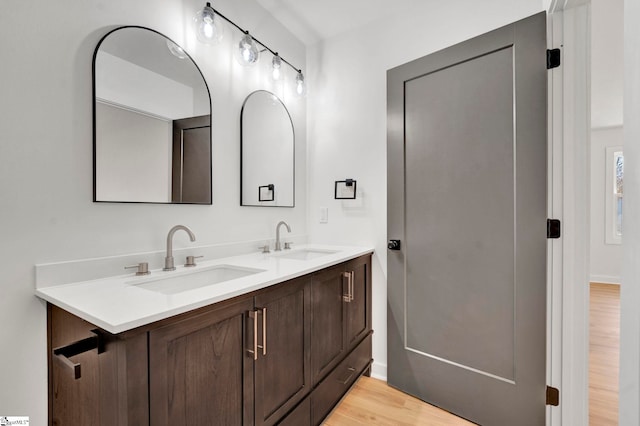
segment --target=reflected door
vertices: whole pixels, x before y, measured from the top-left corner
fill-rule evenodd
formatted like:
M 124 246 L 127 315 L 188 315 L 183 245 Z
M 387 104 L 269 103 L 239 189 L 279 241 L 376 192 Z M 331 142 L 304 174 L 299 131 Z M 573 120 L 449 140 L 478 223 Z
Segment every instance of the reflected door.
M 389 126 L 388 153 L 388 237 L 402 239 L 401 250 L 388 252 L 388 380 L 391 385 L 482 425 L 543 425 L 545 420 L 546 294 L 546 43 L 546 19 L 543 13 L 388 71 Z
M 211 204 L 212 195 L 211 186 L 211 154 L 210 131 L 210 116 L 206 115 L 177 120 L 173 121 L 172 177 L 172 203 Z

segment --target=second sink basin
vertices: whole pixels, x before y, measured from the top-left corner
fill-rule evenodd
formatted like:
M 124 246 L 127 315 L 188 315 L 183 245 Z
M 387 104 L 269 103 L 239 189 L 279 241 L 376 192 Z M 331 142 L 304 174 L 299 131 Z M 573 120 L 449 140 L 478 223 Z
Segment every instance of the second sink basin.
M 273 256 L 281 258 L 300 260 L 310 260 L 325 256 L 331 254 L 337 253 L 337 251 L 320 249 L 316 249 L 304 248 L 306 249 L 301 249 L 284 252 L 280 254 L 276 254 Z
M 168 295 L 174 294 L 240 278 L 265 271 L 261 269 L 256 269 L 224 264 L 201 268 L 195 267 L 193 270 L 176 272 L 168 272 L 166 276 L 159 275 L 131 281 L 127 283 L 140 288 Z

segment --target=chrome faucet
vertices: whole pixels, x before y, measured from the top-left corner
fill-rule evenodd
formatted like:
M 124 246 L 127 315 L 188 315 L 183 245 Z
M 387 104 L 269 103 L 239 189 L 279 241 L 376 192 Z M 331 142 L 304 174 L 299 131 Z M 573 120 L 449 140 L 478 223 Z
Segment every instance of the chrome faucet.
M 196 240 L 196 238 L 192 231 L 187 227 L 183 225 L 177 225 L 170 229 L 167 238 L 167 244 L 165 261 L 165 265 L 162 271 L 172 271 L 176 269 L 174 262 L 172 243 L 175 232 L 179 230 L 184 230 L 189 236 L 192 242 Z
M 276 231 L 276 236 L 275 251 L 280 251 L 282 250 L 281 246 L 280 237 L 280 229 L 281 225 L 284 225 L 289 233 L 291 232 L 291 229 L 289 225 L 283 221 L 281 221 L 277 224 Z

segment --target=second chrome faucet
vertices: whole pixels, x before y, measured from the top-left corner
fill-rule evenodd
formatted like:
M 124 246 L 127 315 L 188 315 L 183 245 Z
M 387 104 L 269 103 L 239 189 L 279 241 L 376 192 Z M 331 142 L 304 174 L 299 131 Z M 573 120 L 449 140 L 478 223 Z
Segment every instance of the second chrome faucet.
M 183 225 L 177 225 L 170 229 L 167 237 L 167 241 L 165 262 L 164 271 L 174 271 L 176 268 L 174 264 L 173 249 L 173 237 L 176 231 L 180 230 L 184 230 L 189 236 L 191 241 L 194 242 L 196 238 L 193 232 L 187 227 Z
M 289 233 L 291 232 L 291 229 L 289 225 L 285 222 L 281 221 L 277 224 L 276 229 L 276 234 L 275 251 L 281 251 L 282 249 L 280 239 L 280 228 L 283 224 L 284 225 Z

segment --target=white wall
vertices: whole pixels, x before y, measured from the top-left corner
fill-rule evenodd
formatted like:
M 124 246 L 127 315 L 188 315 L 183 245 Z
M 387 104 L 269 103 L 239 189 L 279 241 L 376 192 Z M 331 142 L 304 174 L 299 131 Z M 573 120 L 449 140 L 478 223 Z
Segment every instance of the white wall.
M 373 244 L 376 249 L 373 270 L 374 375 L 386 377 L 386 207 L 386 70 L 456 43 L 542 11 L 542 2 L 538 0 L 495 0 L 491 2 L 480 2 L 472 0 L 459 0 L 453 8 L 449 2 L 415 2 L 409 10 L 391 9 L 386 19 L 332 38 L 311 47 L 308 54 L 309 74 L 308 114 L 309 228 L 311 240 L 351 244 Z M 359 192 L 357 201 L 339 201 L 333 199 L 333 182 L 346 178 L 356 178 Z M 329 224 L 319 224 L 319 209 L 324 206 L 329 208 Z
M 590 190 L 591 198 L 591 205 L 590 218 L 591 222 L 590 239 L 590 282 L 620 283 L 622 274 L 622 244 L 606 244 L 605 230 L 610 228 L 606 222 L 605 210 L 609 207 L 606 201 L 606 147 L 623 146 L 623 128 L 621 127 L 594 129 L 591 133 L 591 186 Z
M 624 217 L 634 219 L 624 221 L 623 262 L 623 277 L 621 289 L 621 344 L 620 375 L 620 411 L 619 424 L 623 426 L 640 425 L 640 257 L 640 223 L 637 219 L 640 215 L 640 133 L 640 57 L 640 3 L 636 0 L 624 0 L 624 96 L 625 186 Z
M 623 76 L 624 72 L 623 35 L 623 0 L 591 0 L 591 124 L 592 128 L 619 126 L 623 124 Z
M 0 50 L 4 58 L 0 67 L 0 127 L 2 134 L 0 145 L 0 319 L 0 415 L 29 415 L 33 425 L 45 425 L 47 416 L 46 320 L 44 303 L 34 296 L 34 264 L 164 249 L 167 231 L 175 224 L 191 226 L 201 245 L 237 241 L 273 238 L 277 221 L 286 219 L 295 234 L 306 234 L 306 162 L 306 101 L 294 98 L 286 87 L 279 87 L 277 93 L 289 108 L 295 124 L 297 137 L 297 207 L 291 210 L 239 207 L 239 114 L 244 97 L 256 89 L 270 89 L 264 68 L 245 69 L 236 64 L 229 52 L 232 36 L 216 47 L 197 45 L 190 27 L 193 14 L 205 4 L 198 0 L 137 1 L 117 0 L 69 0 L 29 3 L 19 0 L 5 0 L 0 3 Z M 92 203 L 92 96 L 91 63 L 94 48 L 102 36 L 117 25 L 141 25 L 158 30 L 185 47 L 199 65 L 211 90 L 213 107 L 213 206 Z M 252 0 L 217 0 L 214 6 L 278 50 L 282 56 L 305 70 L 306 48 Z M 175 247 L 190 245 L 186 238 L 176 238 Z M 287 73 L 289 83 L 296 76 Z M 227 37 L 234 32 L 228 27 Z
M 194 88 L 127 61 L 101 50 L 96 57 L 96 97 L 104 101 L 168 119 L 180 119 L 202 114 L 196 114 L 194 110 L 196 104 Z M 206 88 L 202 84 L 195 89 L 201 89 L 206 95 Z M 208 114 L 208 107 L 203 114 Z
M 591 139 L 591 198 L 590 281 L 595 282 L 621 283 L 622 270 L 622 247 L 618 245 L 606 244 L 605 237 L 605 155 L 606 147 L 623 145 L 623 73 L 624 69 L 623 40 L 623 0 L 591 0 L 591 124 L 592 128 Z
M 96 132 L 98 139 L 96 146 L 96 199 L 101 201 L 162 202 L 171 202 L 172 188 L 171 182 L 172 160 L 173 122 L 97 101 L 96 106 Z

